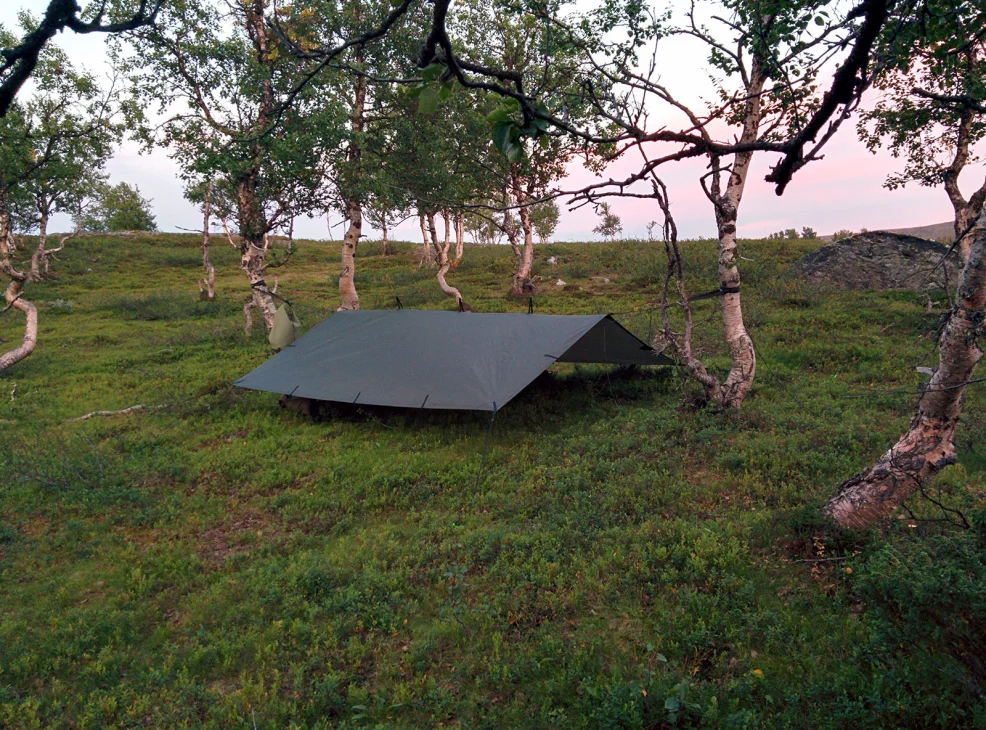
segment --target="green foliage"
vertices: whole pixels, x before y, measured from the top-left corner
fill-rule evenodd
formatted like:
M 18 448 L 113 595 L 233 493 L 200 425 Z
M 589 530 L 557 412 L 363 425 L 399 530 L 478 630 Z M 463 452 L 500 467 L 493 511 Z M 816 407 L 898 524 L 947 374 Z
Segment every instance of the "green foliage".
M 547 243 L 556 230 L 560 217 L 560 208 L 555 200 L 549 200 L 533 205 L 530 212 L 532 225 L 539 238 L 541 243 Z
M 151 201 L 142 196 L 138 187 L 122 182 L 116 185 L 102 184 L 97 187 L 94 203 L 82 216 L 78 223 L 83 230 L 94 232 L 146 231 L 156 231 L 155 218 L 151 211 Z
M 859 135 L 873 153 L 885 145 L 894 157 L 904 159 L 904 169 L 887 177 L 885 186 L 892 190 L 912 182 L 931 187 L 943 186 L 948 181 L 956 185 L 962 169 L 978 160 L 977 145 L 986 135 L 986 116 L 980 110 L 986 98 L 986 47 L 981 33 L 986 13 L 981 5 L 954 0 L 931 0 L 903 17 L 901 24 L 894 23 L 887 27 L 879 51 L 886 64 L 873 83 L 880 93 L 874 106 L 862 113 L 858 126 Z M 949 97 L 970 102 L 947 102 Z M 934 96 L 915 94 L 916 89 Z
M 326 180 L 330 163 L 349 136 L 346 108 L 328 76 L 316 79 L 302 89 L 299 85 L 308 70 L 290 51 L 291 43 L 311 44 L 333 29 L 315 22 L 312 7 L 288 7 L 277 19 L 283 34 L 273 32 L 274 3 L 228 4 L 211 0 L 182 0 L 164 4 L 155 24 L 135 32 L 133 52 L 118 44 L 116 55 L 131 84 L 137 101 L 131 120 L 144 144 L 164 146 L 181 167 L 184 181 L 189 188 L 209 179 L 216 187 L 217 199 L 228 201 L 225 212 L 246 241 L 260 243 L 265 235 L 289 227 L 292 217 L 324 212 L 329 202 Z M 330 12 L 325 22 L 330 26 L 342 17 Z M 163 120 L 149 118 L 156 110 Z
M 593 232 L 599 234 L 612 241 L 622 230 L 622 223 L 620 217 L 613 212 L 608 203 L 604 202 L 599 204 L 597 212 L 601 221 L 593 230 Z
M 121 101 L 118 91 L 102 89 L 91 74 L 76 69 L 65 52 L 52 45 L 43 50 L 33 73 L 32 94 L 14 105 L 6 117 L 0 120 L 0 214 L 12 216 L 15 227 L 26 231 L 34 229 L 56 212 L 77 213 L 101 178 L 103 168 L 122 132 L 117 118 Z M 21 19 L 25 30 L 35 27 L 37 21 L 26 13 Z M 5 45 L 12 39 L 7 35 L 5 40 L 0 36 L 0 45 Z
M 982 696 L 986 683 L 986 542 L 982 528 L 982 511 L 976 515 L 977 528 L 950 534 L 924 536 L 881 546 L 864 560 L 854 563 L 852 591 L 873 608 L 878 621 L 875 625 L 874 650 L 887 662 L 903 654 L 921 658 L 907 668 L 914 674 L 900 677 L 907 682 L 936 682 L 942 675 L 955 677 L 965 684 L 968 691 Z M 933 712 L 934 703 L 928 703 L 928 711 Z
M 214 317 L 220 314 L 227 315 L 240 311 L 240 307 L 228 300 L 218 303 L 191 299 L 181 292 L 173 291 L 157 291 L 142 295 L 124 295 L 111 298 L 102 304 L 102 309 L 123 315 L 127 319 L 142 321 L 176 321 L 202 317 Z
M 200 235 L 141 234 L 130 238 L 90 236 L 60 254 L 59 277 L 45 285 L 38 350 L 0 379 L 0 516 L 0 727 L 39 727 L 426 727 L 495 728 L 791 727 L 796 728 L 978 727 L 986 716 L 967 661 L 982 650 L 982 530 L 924 538 L 936 522 L 849 538 L 819 520 L 819 508 L 841 480 L 879 456 L 909 422 L 914 363 L 930 364 L 926 335 L 938 322 L 916 292 L 814 292 L 793 275 L 793 266 L 816 242 L 743 242 L 760 377 L 741 414 L 727 417 L 682 406 L 682 383 L 673 371 L 629 372 L 600 366 L 559 365 L 498 413 L 482 473 L 477 477 L 490 421 L 480 414 L 344 409 L 319 425 L 278 407 L 276 396 L 239 391 L 228 384 L 270 356 L 265 336 L 245 336 L 239 307 L 249 294 L 233 247 L 215 246 L 218 303 L 197 301 Z M 537 295 L 534 309 L 547 313 L 623 312 L 618 319 L 643 337 L 653 336 L 664 261 L 659 245 L 622 240 L 615 244 L 555 243 L 551 252 L 569 286 Z M 435 288 L 432 272 L 414 267 L 414 244 L 394 243 L 386 257 L 379 248 L 360 248 L 361 295 L 367 306 L 452 306 Z M 514 259 L 506 246 L 468 247 L 456 282 L 478 311 L 525 311 L 527 305 L 501 296 Z M 338 304 L 325 296 L 325 262 L 337 245 L 302 240 L 280 283 L 309 329 Z M 951 504 L 972 516 L 986 465 L 973 440 L 937 482 Z M 720 372 L 729 362 L 716 325 L 717 301 L 695 302 L 696 346 Z M 689 291 L 706 291 L 717 285 L 715 241 L 683 244 Z M 983 391 L 970 387 L 964 410 L 970 436 L 984 427 Z M 128 415 L 70 421 L 86 412 L 147 405 Z M 0 339 L 15 340 L 22 323 L 0 316 Z M 51 317 L 47 305 L 72 300 L 73 313 Z M 918 518 L 936 517 L 935 509 L 914 503 Z

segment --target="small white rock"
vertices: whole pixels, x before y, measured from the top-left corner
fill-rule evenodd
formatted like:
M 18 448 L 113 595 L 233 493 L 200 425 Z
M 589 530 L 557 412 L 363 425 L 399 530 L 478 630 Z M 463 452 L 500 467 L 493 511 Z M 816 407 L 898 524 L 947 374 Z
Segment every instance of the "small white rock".
M 566 282 L 565 282 L 559 278 L 555 283 L 556 286 L 562 287 L 566 286 Z
M 557 262 L 556 258 L 557 257 L 551 256 L 546 259 L 546 263 L 549 265 L 555 265 Z

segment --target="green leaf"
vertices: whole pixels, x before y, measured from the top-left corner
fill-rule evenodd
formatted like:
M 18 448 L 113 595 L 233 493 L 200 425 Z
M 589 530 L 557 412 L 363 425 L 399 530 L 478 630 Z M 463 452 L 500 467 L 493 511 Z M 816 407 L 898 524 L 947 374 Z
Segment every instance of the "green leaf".
M 425 82 L 433 82 L 439 80 L 447 68 L 444 64 L 438 63 L 433 63 L 422 70 L 422 77 Z
M 418 110 L 420 114 L 426 115 L 430 115 L 436 112 L 440 105 L 441 101 L 438 89 L 434 86 L 427 86 L 420 92 Z
M 511 142 L 506 151 L 506 156 L 509 162 L 514 163 L 520 162 L 524 156 L 524 150 L 521 145 Z
M 492 131 L 492 138 L 495 146 L 507 155 L 507 149 L 510 144 L 510 131 L 513 125 L 510 121 L 501 121 L 494 123 Z
M 442 102 L 447 101 L 451 95 L 453 91 L 455 86 L 454 82 L 447 82 L 441 86 L 439 90 L 439 97 Z
M 510 113 L 502 107 L 496 109 L 485 117 L 486 121 L 491 124 L 497 122 L 509 122 L 511 119 Z

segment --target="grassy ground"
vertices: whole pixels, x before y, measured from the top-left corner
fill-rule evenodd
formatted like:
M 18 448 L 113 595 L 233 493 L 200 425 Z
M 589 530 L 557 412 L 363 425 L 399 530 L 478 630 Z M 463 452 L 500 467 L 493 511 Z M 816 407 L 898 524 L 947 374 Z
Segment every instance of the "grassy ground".
M 898 521 L 862 537 L 834 534 L 816 516 L 839 482 L 872 461 L 903 431 L 913 407 L 914 366 L 934 364 L 932 332 L 940 313 L 928 314 L 924 296 L 911 293 L 824 294 L 799 283 L 791 265 L 812 246 L 803 242 L 750 242 L 744 246 L 744 305 L 759 352 L 758 381 L 741 415 L 718 415 L 688 405 L 694 390 L 669 371 L 631 375 L 601 367 L 566 368 L 528 390 L 499 413 L 482 477 L 476 480 L 488 422 L 485 414 L 361 411 L 318 425 L 280 409 L 275 396 L 237 391 L 229 383 L 270 356 L 262 335 L 244 336 L 240 308 L 247 291 L 232 248 L 216 245 L 219 302 L 197 301 L 198 252 L 194 235 L 75 240 L 54 265 L 57 279 L 27 289 L 41 316 L 39 350 L 0 379 L 0 728 L 106 727 L 312 728 L 985 727 L 986 705 L 976 662 L 984 643 L 982 544 L 938 522 Z M 619 319 L 643 335 L 653 330 L 663 255 L 653 243 L 617 243 L 539 248 L 540 313 L 624 312 Z M 451 306 L 405 244 L 387 256 L 371 242 L 361 247 L 356 278 L 365 306 Z M 336 307 L 337 246 L 304 242 L 279 279 L 307 327 Z M 960 447 L 961 461 L 937 482 L 946 502 L 971 514 L 984 489 L 983 397 L 971 390 Z M 524 311 L 527 303 L 504 300 L 512 264 L 509 250 L 471 248 L 451 280 L 480 311 Z M 685 244 L 693 293 L 716 288 L 712 243 Z M 723 369 L 715 299 L 699 304 L 701 351 Z M 141 414 L 70 422 L 83 413 L 138 404 L 171 406 Z M 12 312 L 0 317 L 0 339 L 18 341 L 23 321 Z M 915 502 L 917 516 L 940 517 L 931 504 Z

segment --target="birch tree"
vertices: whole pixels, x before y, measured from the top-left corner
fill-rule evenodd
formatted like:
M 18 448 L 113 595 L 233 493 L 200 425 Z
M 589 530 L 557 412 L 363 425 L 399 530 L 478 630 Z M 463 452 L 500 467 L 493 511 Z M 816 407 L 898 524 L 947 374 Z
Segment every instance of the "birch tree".
M 181 166 L 188 181 L 204 177 L 228 181 L 235 191 L 235 206 L 231 212 L 240 254 L 240 265 L 251 291 L 250 306 L 258 310 L 267 329 L 272 328 L 276 306 L 266 279 L 267 256 L 272 234 L 285 230 L 294 216 L 324 209 L 323 185 L 328 163 L 316 152 L 333 129 L 324 115 L 311 114 L 311 96 L 294 93 L 301 71 L 281 37 L 272 30 L 273 3 L 268 0 L 253 0 L 236 4 L 207 0 L 174 0 L 161 10 L 154 25 L 136 30 L 136 51 L 119 53 L 142 103 L 155 106 L 162 122 L 145 118 L 142 123 L 144 142 L 163 146 Z
M 323 139 L 318 153 L 329 160 L 326 195 L 333 207 L 343 215 L 346 225 L 342 243 L 339 276 L 339 310 L 360 309 L 359 298 L 355 283 L 356 253 L 359 241 L 364 235 L 364 219 L 372 207 L 381 203 L 407 210 L 406 200 L 382 183 L 381 165 L 385 162 L 378 154 L 389 136 L 387 131 L 392 119 L 394 94 L 391 86 L 410 70 L 415 44 L 406 27 L 406 15 L 415 2 L 407 0 L 396 5 L 380 0 L 315 0 L 296 7 L 284 8 L 276 27 L 306 71 L 306 84 L 319 90 L 310 109 L 336 137 Z M 379 222 L 386 227 L 385 218 Z
M 845 482 L 823 510 L 835 523 L 848 528 L 864 528 L 892 514 L 906 499 L 921 491 L 936 474 L 958 460 L 954 439 L 961 422 L 965 390 L 974 377 L 982 353 L 981 340 L 986 312 L 986 186 L 982 186 L 966 200 L 958 190 L 957 179 L 961 170 L 975 160 L 974 143 L 982 138 L 986 99 L 983 75 L 983 28 L 986 24 L 986 9 L 957 0 L 936 0 L 914 11 L 903 38 L 893 38 L 891 61 L 886 87 L 889 94 L 870 118 L 875 130 L 901 145 L 908 164 L 899 179 L 944 187 L 955 209 L 956 244 L 961 247 L 964 263 L 955 292 L 954 303 L 938 341 L 938 365 L 928 383 L 920 388 L 916 411 L 905 434 L 872 465 Z
M 390 130 L 390 142 L 385 151 L 378 152 L 387 186 L 405 191 L 408 203 L 417 209 L 424 245 L 423 262 L 437 265 L 436 280 L 441 291 L 453 299 L 458 310 L 469 309 L 460 290 L 448 282 L 449 272 L 461 261 L 464 254 L 464 212 L 483 197 L 497 180 L 485 160 L 496 152 L 491 147 L 486 131 L 483 99 L 470 94 L 451 94 L 447 86 L 445 103 L 419 103 L 422 94 L 437 77 L 434 68 L 425 72 L 423 82 L 395 100 L 393 107 L 395 114 Z M 440 218 L 442 222 L 441 236 L 437 222 Z
M 47 277 L 50 256 L 65 246 L 72 235 L 63 237 L 58 247 L 48 248 L 47 221 L 52 212 L 69 206 L 76 207 L 84 196 L 85 182 L 103 166 L 118 131 L 112 120 L 116 102 L 114 95 L 102 92 L 91 76 L 75 70 L 62 52 L 49 45 L 40 52 L 32 69 L 35 79 L 34 95 L 24 102 L 13 101 L 0 121 L 0 271 L 7 280 L 4 292 L 4 311 L 16 310 L 25 316 L 24 335 L 20 346 L 0 355 L 0 372 L 30 356 L 38 341 L 38 311 L 24 295 L 26 283 L 39 281 Z M 15 213 L 20 210 L 22 227 L 41 226 L 39 242 L 30 257 L 30 268 L 25 270 L 17 260 L 18 246 L 14 235 Z M 10 45 L 12 36 L 0 27 L 0 43 Z M 30 27 L 34 22 L 27 16 L 25 21 Z
M 193 181 L 186 185 L 185 198 L 199 207 L 202 213 L 202 256 L 203 278 L 197 281 L 201 299 L 208 301 L 215 301 L 216 294 L 215 285 L 216 273 L 210 257 L 211 227 L 214 215 L 223 220 L 227 219 L 233 206 L 221 186 L 211 179 Z
M 943 188 L 953 208 L 955 238 L 962 261 L 967 260 L 972 244 L 972 228 L 986 200 L 986 180 L 974 186 L 971 193 L 963 193 L 959 177 L 981 159 L 977 146 L 986 136 L 986 42 L 982 32 L 983 11 L 973 12 L 969 4 L 952 0 L 930 0 L 914 12 L 900 31 L 885 39 L 881 51 L 889 60 L 883 73 L 877 77 L 875 85 L 880 94 L 874 107 L 863 112 L 859 127 L 860 134 L 872 152 L 886 145 L 894 157 L 905 161 L 903 170 L 888 177 L 885 186 L 893 190 L 913 182 L 923 186 Z
M 900 24 L 895 0 L 863 0 L 852 9 L 835 2 L 802 1 L 766 4 L 752 0 L 733 0 L 716 7 L 709 19 L 723 26 L 713 34 L 698 21 L 693 4 L 688 24 L 676 30 L 707 44 L 722 83 L 718 102 L 693 111 L 662 84 L 662 71 L 655 60 L 641 65 L 640 49 L 675 30 L 667 16 L 639 2 L 613 2 L 563 15 L 560 4 L 521 3 L 500 11 L 538 20 L 576 60 L 565 72 L 577 93 L 570 96 L 542 93 L 536 74 L 523 74 L 508 65 L 476 61 L 450 30 L 450 0 L 435 0 L 432 28 L 422 47 L 418 65 L 443 63 L 460 85 L 501 95 L 516 107 L 493 123 L 493 136 L 505 154 L 545 135 L 567 135 L 609 149 L 609 159 L 640 154 L 640 169 L 621 179 L 609 179 L 571 192 L 577 200 L 593 204 L 608 196 L 655 198 L 654 192 L 634 188 L 656 184 L 655 170 L 673 161 L 705 156 L 713 172 L 702 180 L 714 208 L 720 233 L 719 264 L 724 326 L 732 363 L 728 377 L 703 383 L 707 400 L 722 408 L 739 408 L 753 382 L 756 366 L 755 351 L 742 319 L 735 240 L 738 209 L 754 151 L 769 151 L 781 154 L 767 177 L 781 195 L 797 171 L 820 157 L 820 152 L 855 111 L 874 74 L 874 44 L 887 24 Z M 682 122 L 651 124 L 654 104 L 681 114 Z M 586 105 L 590 125 L 572 119 L 570 101 Z M 739 132 L 723 139 L 716 136 L 724 122 Z M 824 87 L 817 81 L 828 67 L 834 70 Z M 717 41 L 720 32 L 730 40 Z
M 508 5 L 476 3 L 463 7 L 453 29 L 461 43 L 463 63 L 480 67 L 505 69 L 515 78 L 528 80 L 541 96 L 564 106 L 567 118 L 574 123 L 592 124 L 591 111 L 579 90 L 580 51 L 571 44 L 560 42 L 552 32 L 551 18 L 544 19 L 515 12 Z M 528 296 L 536 290 L 533 275 L 535 228 L 531 213 L 531 207 L 548 194 L 567 173 L 567 164 L 580 155 L 587 168 L 594 169 L 600 159 L 596 145 L 574 136 L 545 134 L 549 126 L 541 120 L 534 120 L 526 135 L 521 133 L 521 106 L 515 99 L 506 98 L 488 115 L 493 141 L 503 154 L 501 179 L 506 205 L 515 211 L 519 226 L 511 227 L 512 213 L 507 213 L 504 221 L 506 233 L 516 257 L 516 266 L 511 283 L 511 295 Z

